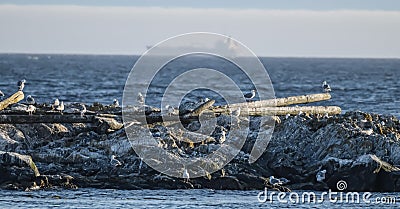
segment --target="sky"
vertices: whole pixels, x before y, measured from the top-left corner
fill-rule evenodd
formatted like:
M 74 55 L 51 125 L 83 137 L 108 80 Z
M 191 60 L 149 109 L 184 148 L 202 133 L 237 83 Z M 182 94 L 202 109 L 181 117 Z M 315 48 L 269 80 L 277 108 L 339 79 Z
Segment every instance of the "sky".
M 285 57 L 353 57 L 400 58 L 400 1 L 394 0 L 257 0 L 250 1 L 226 0 L 215 1 L 209 0 L 196 1 L 188 0 L 151 0 L 143 1 L 121 0 L 57 0 L 17 0 L 12 1 L 0 0 L 0 53 L 52 53 L 75 54 L 116 54 L 139 55 L 146 51 L 146 45 L 153 45 L 170 37 L 189 32 L 212 32 L 231 36 L 247 46 L 259 56 Z

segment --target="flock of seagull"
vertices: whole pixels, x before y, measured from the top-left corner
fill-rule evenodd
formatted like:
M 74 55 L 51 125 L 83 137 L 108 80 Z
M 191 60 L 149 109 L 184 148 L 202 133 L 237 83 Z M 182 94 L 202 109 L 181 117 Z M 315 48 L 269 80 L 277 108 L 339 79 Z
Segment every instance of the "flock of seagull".
M 26 111 L 31 115 L 36 111 L 36 106 L 35 108 L 36 103 L 35 99 L 29 94 L 26 99 L 28 106 Z M 275 178 L 273 175 L 268 178 L 270 184 L 274 186 L 278 185 L 282 185 L 286 184 L 290 182 L 287 178 Z M 60 103 L 59 99 L 55 99 L 52 105 L 51 104 L 52 109 L 57 111 L 62 114 L 65 108 L 63 100 Z M 117 167 L 122 166 L 122 163 L 117 159 L 115 155 L 112 155 L 111 158 L 110 163 L 113 167 Z M 322 182 L 325 178 L 326 170 L 322 170 L 317 173 L 316 178 L 318 182 Z M 256 90 L 251 90 L 251 92 L 244 95 L 245 99 L 249 102 L 256 96 Z M 331 88 L 329 84 L 325 81 L 323 81 L 322 86 L 324 92 L 326 93 L 331 92 Z M 26 81 L 25 79 L 18 81 L 17 86 L 18 84 L 18 91 L 23 91 Z M 190 177 L 188 170 L 185 168 L 182 177 L 189 183 Z M 144 97 L 139 91 L 137 98 L 137 102 L 142 105 L 144 104 Z M 168 105 L 165 108 L 168 114 L 172 114 L 175 110 L 172 106 Z M 85 105 L 81 103 L 81 108 L 80 113 L 83 117 L 87 110 Z M 240 108 L 239 108 L 231 112 L 232 116 L 239 117 L 240 115 Z M 117 99 L 113 99 L 113 107 L 119 107 L 119 103 Z M 223 132 L 220 140 L 225 141 L 225 132 Z M 0 99 L 2 99 L 5 95 L 0 89 Z M 142 167 L 143 161 L 141 159 L 141 165 L 138 167 Z
M 25 100 L 26 104 L 28 105 L 26 109 L 26 112 L 30 115 L 32 115 L 36 110 L 36 106 L 37 104 L 35 100 L 32 96 L 33 95 L 28 95 Z M 59 102 L 61 101 L 57 98 L 56 98 L 53 103 L 52 105 L 51 103 L 52 110 L 59 112 L 62 114 L 65 109 L 65 106 L 63 101 Z M 25 86 L 26 80 L 24 79 L 17 82 L 18 91 L 23 91 Z M 84 115 L 87 111 L 86 107 L 84 104 L 80 104 L 81 108 L 80 107 L 80 112 L 81 116 L 85 116 Z M 117 99 L 114 99 L 113 102 L 112 107 L 119 107 L 119 103 Z M 5 96 L 5 95 L 0 89 L 0 101 L 2 101 Z M 143 95 L 142 97 L 142 101 L 144 101 Z

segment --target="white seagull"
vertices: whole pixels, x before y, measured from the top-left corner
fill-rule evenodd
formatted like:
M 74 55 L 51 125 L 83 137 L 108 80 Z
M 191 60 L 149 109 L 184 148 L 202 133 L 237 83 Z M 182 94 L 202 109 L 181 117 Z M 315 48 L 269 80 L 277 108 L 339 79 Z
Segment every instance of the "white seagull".
M 144 95 L 143 97 L 142 93 L 139 92 L 137 98 L 138 103 L 142 105 L 143 103 L 144 105 Z
M 114 167 L 122 166 L 122 163 L 118 160 L 117 160 L 115 155 L 112 155 L 111 157 L 110 164 Z
M 4 97 L 5 95 L 0 89 L 0 98 Z
M 34 98 L 30 95 L 28 95 L 26 99 L 27 104 L 33 105 L 34 103 L 35 105 L 35 101 Z
M 284 185 L 290 183 L 290 180 L 287 179 L 283 177 L 282 176 L 279 180 L 281 181 L 282 185 Z
M 226 132 L 223 130 L 222 130 L 220 139 L 219 140 L 220 144 L 224 143 L 226 140 Z
M 26 80 L 24 79 L 22 80 L 21 80 L 17 83 L 18 87 L 19 92 L 20 91 L 23 91 Z
M 249 101 L 254 98 L 256 94 L 256 90 L 251 90 L 251 92 L 244 95 L 244 96 L 246 99 L 246 101 Z
M 32 105 L 30 105 L 27 107 L 27 111 L 29 115 L 33 115 L 31 114 L 36 111 L 36 107 Z
M 60 104 L 60 105 L 56 107 L 57 108 L 55 109 L 61 113 L 63 112 L 65 107 L 64 108 L 64 104 L 62 100 Z
M 81 104 L 81 111 L 80 112 L 82 118 L 87 111 L 86 106 L 83 104 Z
M 274 177 L 275 176 L 270 176 L 269 179 L 269 183 L 274 186 L 278 185 L 282 185 L 282 181 L 281 180 Z
M 316 178 L 317 182 L 323 182 L 324 179 L 325 181 L 326 176 L 325 175 L 327 171 L 326 170 L 322 170 L 320 171 L 316 174 Z
M 185 180 L 186 183 L 188 183 L 190 179 L 190 176 L 188 170 L 185 168 L 182 176 Z
M 323 81 L 322 87 L 324 91 L 324 92 L 329 93 L 327 92 L 331 92 L 331 88 L 327 82 L 328 81 Z
M 113 107 L 117 108 L 118 106 L 119 108 L 119 103 L 117 99 L 114 99 L 113 102 Z
M 58 98 L 57 97 L 52 105 L 52 108 L 53 110 L 57 108 L 60 104 L 60 102 Z
M 175 108 L 174 107 L 170 105 L 166 105 L 164 109 L 167 113 L 168 115 L 172 115 L 175 111 Z

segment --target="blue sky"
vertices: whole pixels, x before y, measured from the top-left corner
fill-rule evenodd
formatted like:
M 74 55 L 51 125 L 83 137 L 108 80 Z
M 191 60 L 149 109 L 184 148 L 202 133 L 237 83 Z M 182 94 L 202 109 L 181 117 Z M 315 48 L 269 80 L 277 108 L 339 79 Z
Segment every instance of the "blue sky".
M 400 58 L 400 0 L 255 0 L 251 1 L 225 0 L 169 0 L 148 0 L 144 1 L 120 0 L 57 0 L 16 0 L 12 1 L 0 0 L 0 53 L 57 53 L 80 54 L 142 54 L 148 45 L 153 45 L 170 37 L 189 32 L 212 32 L 231 36 L 244 44 L 260 56 L 299 57 L 371 57 Z

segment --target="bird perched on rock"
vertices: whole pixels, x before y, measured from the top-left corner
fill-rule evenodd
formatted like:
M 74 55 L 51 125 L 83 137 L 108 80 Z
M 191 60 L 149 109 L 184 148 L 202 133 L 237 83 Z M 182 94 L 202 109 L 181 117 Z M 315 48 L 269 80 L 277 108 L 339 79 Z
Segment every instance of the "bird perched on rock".
M 166 114 L 171 115 L 175 112 L 175 108 L 174 107 L 170 105 L 166 105 L 163 111 L 163 114 Z
M 226 134 L 225 130 L 222 130 L 221 133 L 221 135 L 219 139 L 219 143 L 221 144 L 225 142 L 226 140 Z
M 122 166 L 122 163 L 118 160 L 117 160 L 115 155 L 112 155 L 111 158 L 110 163 L 113 167 L 117 167 Z
M 60 106 L 59 104 L 56 108 L 57 112 L 58 110 L 61 114 L 63 112 L 65 108 L 64 105 L 63 101 L 61 101 Z
M 2 99 L 5 95 L 0 89 L 0 99 Z
M 327 171 L 326 170 L 322 170 L 320 171 L 316 174 L 316 178 L 317 182 L 323 182 L 325 180 L 326 176 L 327 175 L 325 175 Z
M 27 104 L 34 105 L 35 103 L 35 99 L 30 95 L 28 95 L 26 99 Z
M 116 108 L 119 107 L 119 103 L 117 99 L 114 99 L 113 101 L 113 105 L 112 106 Z
M 273 185 L 274 186 L 278 185 L 282 185 L 282 181 L 280 179 L 273 177 L 275 176 L 270 176 L 269 179 L 269 184 Z
M 326 93 L 331 92 L 331 89 L 330 85 L 326 82 L 328 81 L 323 81 L 322 87 L 324 92 Z
M 138 103 L 142 105 L 143 103 L 144 105 L 144 95 L 143 97 L 142 93 L 139 92 L 137 98 Z
M 287 179 L 283 177 L 279 178 L 280 182 L 281 180 L 282 185 L 286 185 L 286 184 L 290 183 L 290 180 Z
M 185 168 L 182 176 L 184 179 L 186 183 L 188 183 L 190 179 L 190 176 L 188 170 Z
M 247 102 L 248 101 L 252 101 L 250 100 L 254 98 L 256 94 L 256 90 L 251 90 L 251 92 L 244 95 L 244 96 Z
M 57 97 L 52 105 L 52 109 L 55 110 L 60 104 L 60 102 L 58 98 Z
M 17 86 L 18 84 L 18 91 L 23 91 L 25 83 L 26 83 L 26 80 L 24 79 L 19 81 L 18 80 Z
M 82 118 L 84 115 L 87 111 L 86 106 L 83 104 L 79 105 L 81 106 L 80 114 Z
M 29 115 L 32 115 L 34 111 L 35 112 L 36 111 L 36 107 L 32 105 L 30 105 L 28 106 L 26 111 L 27 111 Z

